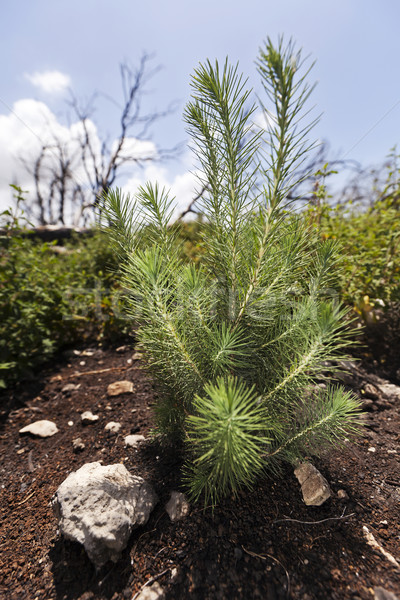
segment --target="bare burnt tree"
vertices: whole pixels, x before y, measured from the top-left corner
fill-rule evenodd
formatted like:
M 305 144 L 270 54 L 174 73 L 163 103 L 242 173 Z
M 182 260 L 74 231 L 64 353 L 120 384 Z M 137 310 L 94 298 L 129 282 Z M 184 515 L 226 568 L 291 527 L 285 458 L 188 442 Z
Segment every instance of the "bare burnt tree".
M 145 54 L 140 59 L 138 67 L 134 69 L 126 63 L 120 64 L 120 69 L 123 97 L 121 104 L 104 94 L 101 94 L 117 105 L 120 114 L 118 131 L 110 143 L 106 138 L 100 139 L 91 119 L 96 101 L 100 94 L 95 93 L 90 102 L 83 107 L 73 93 L 69 102 L 75 124 L 75 137 L 65 142 L 49 131 L 50 143 L 43 143 L 37 156 L 33 161 L 25 158 L 21 159 L 25 167 L 33 179 L 35 188 L 35 197 L 33 202 L 28 198 L 26 210 L 30 217 L 38 221 L 41 225 L 60 223 L 64 224 L 67 217 L 67 210 L 74 213 L 75 224 L 102 210 L 102 197 L 115 182 L 125 167 L 134 165 L 142 167 L 147 163 L 175 157 L 179 151 L 179 145 L 169 149 L 156 148 L 151 142 L 147 146 L 141 142 L 149 141 L 151 127 L 161 119 L 171 114 L 174 109 L 172 105 L 163 111 L 143 112 L 142 106 L 148 83 L 160 69 L 151 67 L 152 56 Z
M 400 209 L 400 156 L 394 147 L 384 162 L 377 166 L 373 167 L 359 169 L 353 177 L 343 187 L 337 200 L 341 204 L 345 204 L 350 200 L 355 204 L 367 209 L 374 210 L 378 202 L 386 202 L 391 206 L 397 209 Z

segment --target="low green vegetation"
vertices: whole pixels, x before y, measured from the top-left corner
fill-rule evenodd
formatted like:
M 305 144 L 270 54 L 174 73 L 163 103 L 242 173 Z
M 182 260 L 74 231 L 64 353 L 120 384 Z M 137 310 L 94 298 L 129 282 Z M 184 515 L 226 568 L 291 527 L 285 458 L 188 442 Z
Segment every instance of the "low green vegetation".
M 31 239 L 24 234 L 23 223 L 14 218 L 10 220 L 11 211 L 4 211 L 3 221 L 6 226 L 0 242 L 0 385 L 4 386 L 30 375 L 35 367 L 50 358 L 59 349 L 73 343 L 81 343 L 88 339 L 101 341 L 119 336 L 126 330 L 127 324 L 120 316 L 120 291 L 110 271 L 114 260 L 107 241 L 101 231 L 82 239 L 75 238 L 61 247 L 53 243 L 44 243 L 37 239 Z

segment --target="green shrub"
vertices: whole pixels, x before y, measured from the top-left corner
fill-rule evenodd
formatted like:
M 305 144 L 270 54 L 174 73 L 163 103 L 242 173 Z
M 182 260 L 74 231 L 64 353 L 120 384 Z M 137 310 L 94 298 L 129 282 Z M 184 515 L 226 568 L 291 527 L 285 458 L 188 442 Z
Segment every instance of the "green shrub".
M 399 210 L 392 202 L 392 195 L 377 201 L 371 207 L 367 208 L 349 203 L 332 207 L 326 203 L 308 210 L 306 218 L 309 222 L 313 223 L 324 239 L 338 240 L 342 247 L 342 268 L 339 274 L 339 284 L 341 296 L 344 302 L 352 307 L 368 322 L 373 316 L 373 311 L 400 301 L 400 247 Z
M 341 356 L 350 336 L 342 324 L 346 310 L 340 307 L 332 290 L 339 259 L 336 241 L 324 241 L 298 216 L 287 217 L 287 196 L 298 181 L 294 174 L 310 146 L 305 138 L 312 127 L 300 121 L 311 89 L 301 74 L 301 56 L 290 43 L 286 48 L 281 41 L 276 49 L 269 40 L 258 59 L 258 69 L 274 110 L 266 161 L 259 163 L 262 132 L 255 132 L 251 117 L 257 106 L 248 108 L 249 94 L 237 68 L 208 63 L 199 66 L 192 77 L 192 99 L 185 110 L 185 118 L 200 165 L 200 187 L 207 190 L 203 198 L 204 222 L 201 228 L 202 262 L 185 259 L 177 241 L 179 229 L 167 226 L 174 209 L 166 191 L 147 183 L 133 200 L 116 190 L 107 194 L 107 230 L 121 262 L 129 317 L 139 325 L 137 333 L 158 388 L 156 411 L 160 433 L 182 439 L 188 448 L 187 481 L 192 498 L 215 501 L 243 485 L 251 485 L 264 469 L 277 470 L 281 459 L 294 463 L 337 443 L 358 430 L 358 402 L 340 387 L 317 388 L 311 384 L 326 370 L 325 361 Z M 261 174 L 265 180 L 261 192 L 255 186 Z
M 66 244 L 64 253 L 57 253 L 55 243 L 45 243 L 25 236 L 18 220 L 9 210 L 2 214 L 10 221 L 0 241 L 0 385 L 5 385 L 29 375 L 35 367 L 51 357 L 57 350 L 70 343 L 79 343 L 88 338 L 100 340 L 114 336 L 119 338 L 127 328 L 127 322 L 120 317 L 120 307 L 118 301 L 119 290 L 108 270 L 113 260 L 106 238 L 99 232 L 84 239 L 77 238 Z

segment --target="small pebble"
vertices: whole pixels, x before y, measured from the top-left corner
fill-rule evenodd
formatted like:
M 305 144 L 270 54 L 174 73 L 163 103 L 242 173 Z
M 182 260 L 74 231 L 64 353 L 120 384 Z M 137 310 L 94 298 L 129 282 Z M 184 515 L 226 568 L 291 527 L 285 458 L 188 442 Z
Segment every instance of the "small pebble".
M 337 493 L 338 498 L 344 500 L 349 498 L 349 497 L 346 491 L 342 489 L 339 489 Z
M 376 448 L 372 446 L 368 448 L 368 452 L 374 453 L 376 452 Z
M 85 444 L 83 443 L 81 438 L 77 438 L 72 441 L 73 446 L 73 451 L 75 452 L 79 452 L 84 450 L 85 448 Z
M 117 434 L 121 428 L 121 424 L 120 423 L 111 421 L 105 425 L 105 430 L 111 432 L 109 433 Z
M 94 414 L 90 411 L 85 411 L 85 412 L 81 414 L 81 419 L 83 424 L 87 424 L 95 422 L 100 419 L 98 415 L 92 415 Z

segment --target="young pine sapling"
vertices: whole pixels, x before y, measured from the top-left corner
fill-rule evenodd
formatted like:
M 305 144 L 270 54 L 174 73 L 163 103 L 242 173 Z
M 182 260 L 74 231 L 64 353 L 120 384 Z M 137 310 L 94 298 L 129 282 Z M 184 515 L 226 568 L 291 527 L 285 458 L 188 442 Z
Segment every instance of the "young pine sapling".
M 252 484 L 267 469 L 277 470 L 281 461 L 297 462 L 306 456 L 314 455 L 358 432 L 359 404 L 348 392 L 328 382 L 325 387 L 313 385 L 316 379 L 323 377 L 327 362 L 340 358 L 351 337 L 342 322 L 346 312 L 332 292 L 339 264 L 338 244 L 331 240 L 322 242 L 296 211 L 289 211 L 289 194 L 299 182 L 299 167 L 312 147 L 306 139 L 314 123 L 305 124 L 306 106 L 312 88 L 307 83 L 300 52 L 290 42 L 286 47 L 281 39 L 276 48 L 268 38 L 258 57 L 258 72 L 274 109 L 262 108 L 268 127 L 267 131 L 254 128 L 256 105 L 249 107 L 250 93 L 236 66 L 201 63 L 192 76 L 192 98 L 183 114 L 199 164 L 199 184 L 205 191 L 201 200 L 204 219 L 202 238 L 203 254 L 200 265 L 184 261 L 177 239 L 178 228 L 169 226 L 175 207 L 167 192 L 150 183 L 140 188 L 133 200 L 118 190 L 108 192 L 106 201 L 107 230 L 121 259 L 123 282 L 128 294 L 129 312 L 157 387 L 156 417 L 160 433 L 184 440 L 187 452 L 186 480 L 192 499 L 216 502 L 227 493 Z

